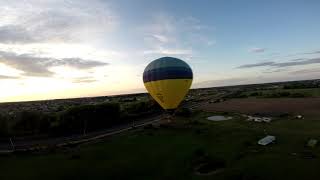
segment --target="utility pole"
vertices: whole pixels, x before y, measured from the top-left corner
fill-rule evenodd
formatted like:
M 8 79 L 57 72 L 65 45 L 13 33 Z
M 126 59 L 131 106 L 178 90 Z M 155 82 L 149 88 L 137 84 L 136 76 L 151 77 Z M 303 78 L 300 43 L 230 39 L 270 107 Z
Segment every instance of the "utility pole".
M 135 121 L 133 117 L 133 122 L 132 126 L 134 129 L 135 125 Z
M 86 134 L 87 122 L 86 118 L 84 121 L 84 125 L 83 136 L 87 135 Z
M 15 147 L 11 137 L 9 138 L 12 148 L 13 152 L 15 149 Z

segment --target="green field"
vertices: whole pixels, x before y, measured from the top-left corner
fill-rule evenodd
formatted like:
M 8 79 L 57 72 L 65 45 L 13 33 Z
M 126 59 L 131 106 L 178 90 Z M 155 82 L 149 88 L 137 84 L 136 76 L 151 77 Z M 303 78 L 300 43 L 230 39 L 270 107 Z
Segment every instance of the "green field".
M 320 147 L 310 148 L 304 146 L 309 138 L 320 138 L 320 122 L 317 118 L 300 120 L 290 119 L 278 119 L 268 124 L 263 124 L 245 121 L 242 117 L 234 115 L 235 119 L 221 122 L 210 122 L 204 119 L 210 114 L 201 112 L 189 118 L 176 118 L 170 126 L 162 126 L 158 128 L 149 128 L 139 129 L 109 138 L 103 141 L 67 150 L 59 150 L 53 153 L 25 155 L 15 155 L 0 157 L 0 180 L 12 179 L 69 179 L 73 178 L 80 179 L 167 179 L 233 179 L 259 180 L 270 179 L 319 179 L 320 175 Z M 199 163 L 207 160 L 224 162 L 224 166 L 218 171 L 210 175 L 197 175 L 194 170 Z M 277 142 L 269 146 L 258 146 L 256 141 L 265 136 L 265 133 L 277 136 Z

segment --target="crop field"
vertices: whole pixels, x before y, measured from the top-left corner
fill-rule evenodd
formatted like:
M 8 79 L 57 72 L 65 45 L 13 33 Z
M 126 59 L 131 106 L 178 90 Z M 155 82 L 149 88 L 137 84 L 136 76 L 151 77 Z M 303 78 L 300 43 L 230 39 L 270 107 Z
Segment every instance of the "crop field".
M 293 115 L 301 114 L 307 116 L 311 116 L 320 117 L 320 98 L 247 98 L 243 99 L 242 97 L 238 99 L 231 99 L 220 103 L 216 103 L 206 104 L 201 107 L 203 109 L 210 112 L 220 111 L 223 112 L 234 112 L 252 114 L 258 113 L 262 114 L 271 115 L 280 115 L 286 113 Z

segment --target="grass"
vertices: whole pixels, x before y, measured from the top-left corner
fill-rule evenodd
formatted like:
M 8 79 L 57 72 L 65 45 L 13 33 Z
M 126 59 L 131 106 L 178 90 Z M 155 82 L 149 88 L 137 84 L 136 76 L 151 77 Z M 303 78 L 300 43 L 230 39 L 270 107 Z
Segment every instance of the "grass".
M 69 179 L 73 178 L 80 179 L 163 179 L 235 179 L 255 179 L 259 180 L 270 179 L 317 179 L 320 175 L 319 168 L 320 158 L 306 159 L 303 155 L 312 153 L 316 155 L 320 154 L 320 147 L 309 149 L 303 146 L 309 138 L 319 138 L 320 121 L 315 118 L 302 120 L 284 119 L 279 119 L 267 124 L 248 122 L 236 115 L 233 120 L 217 122 L 206 121 L 206 117 L 213 114 L 201 112 L 189 118 L 177 118 L 172 126 L 155 129 L 146 129 L 115 136 L 99 143 L 84 145 L 79 148 L 66 151 L 39 155 L 14 155 L 7 157 L 0 157 L 0 180 L 12 179 Z M 195 159 L 199 156 L 204 156 L 209 159 L 221 159 L 225 167 L 222 171 L 206 176 L 200 176 L 194 173 Z M 277 143 L 269 146 L 260 146 L 256 143 L 260 138 L 264 137 L 266 133 L 277 137 Z

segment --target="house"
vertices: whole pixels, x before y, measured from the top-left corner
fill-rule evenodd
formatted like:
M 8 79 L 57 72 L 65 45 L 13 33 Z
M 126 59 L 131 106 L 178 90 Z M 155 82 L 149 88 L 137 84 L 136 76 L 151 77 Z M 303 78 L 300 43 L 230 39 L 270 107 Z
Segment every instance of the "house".
M 271 122 L 272 119 L 268 117 L 261 117 L 247 116 L 249 118 L 246 120 L 250 121 L 259 122 L 266 122 L 267 123 Z
M 263 145 L 264 146 L 274 142 L 276 139 L 276 137 L 275 136 L 271 136 L 269 135 L 259 140 L 258 143 L 259 145 Z

